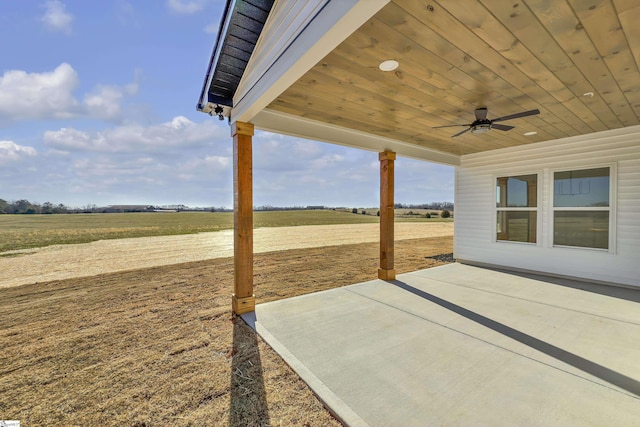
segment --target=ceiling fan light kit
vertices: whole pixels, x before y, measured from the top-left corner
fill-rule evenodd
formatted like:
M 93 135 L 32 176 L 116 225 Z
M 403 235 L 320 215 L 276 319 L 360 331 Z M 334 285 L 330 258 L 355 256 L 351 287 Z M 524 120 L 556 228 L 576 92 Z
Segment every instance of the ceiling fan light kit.
M 534 115 L 540 114 L 540 110 L 536 109 L 522 112 L 500 117 L 493 119 L 487 119 L 487 113 L 488 111 L 486 107 L 480 107 L 475 110 L 475 113 L 476 120 L 471 123 L 463 124 L 439 126 L 433 127 L 433 129 L 441 128 L 463 126 L 468 128 L 451 136 L 456 137 L 468 132 L 475 134 L 485 133 L 491 129 L 495 129 L 503 131 L 513 130 L 514 126 L 505 125 L 497 123 L 496 122 L 504 121 Z
M 471 127 L 470 132 L 473 134 L 485 133 L 491 129 L 491 123 L 480 123 L 476 125 Z

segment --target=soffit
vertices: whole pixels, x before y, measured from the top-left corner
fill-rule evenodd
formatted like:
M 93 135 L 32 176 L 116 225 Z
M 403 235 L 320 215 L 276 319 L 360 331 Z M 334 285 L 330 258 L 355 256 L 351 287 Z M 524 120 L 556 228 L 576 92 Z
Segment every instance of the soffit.
M 227 4 L 227 9 L 220 25 L 224 25 L 227 20 L 226 14 L 230 14 L 228 21 L 228 28 L 221 27 L 219 34 L 224 36 L 224 40 L 217 40 L 221 50 L 217 53 L 218 45 L 214 48 L 214 55 L 218 54 L 217 60 L 207 92 L 207 102 L 229 106 L 233 106 L 233 98 L 273 5 L 274 0 L 236 0 Z
M 436 1 L 393 0 L 269 105 L 269 109 L 381 136 L 452 154 L 459 155 L 590 133 L 640 124 L 640 10 L 640 4 L 633 0 L 534 0 L 520 1 L 476 0 Z M 487 107 L 492 118 L 537 108 L 542 114 L 504 122 L 517 128 L 507 132 L 493 129 L 484 134 L 465 134 L 456 138 L 450 136 L 464 128 L 431 129 L 435 126 L 473 122 L 475 107 Z M 401 66 L 394 72 L 381 72 L 377 67 L 384 59 L 397 59 Z M 525 131 L 538 131 L 535 136 L 523 136 Z M 582 96 L 590 91 L 594 96 Z

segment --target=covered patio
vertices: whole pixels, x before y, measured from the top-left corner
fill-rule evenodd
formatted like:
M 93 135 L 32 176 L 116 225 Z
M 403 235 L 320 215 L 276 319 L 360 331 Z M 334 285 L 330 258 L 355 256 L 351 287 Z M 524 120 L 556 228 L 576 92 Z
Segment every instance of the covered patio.
M 296 2 L 269 0 L 227 0 L 196 109 L 229 122 L 233 147 L 234 241 L 235 274 L 232 307 L 237 315 L 253 311 L 256 301 L 253 284 L 253 146 L 262 136 L 255 131 L 266 131 L 367 150 L 377 154 L 380 174 L 378 185 L 380 193 L 380 259 L 377 278 L 395 280 L 394 247 L 395 158 L 404 157 L 455 166 L 455 219 L 454 254 L 459 262 L 537 272 L 608 284 L 638 287 L 637 253 L 640 247 L 640 149 L 640 38 L 635 24 L 640 16 L 639 4 L 630 0 L 564 1 L 515 1 L 511 4 L 482 0 L 416 2 L 412 0 L 301 0 Z
M 284 358 L 339 419 L 349 425 L 564 425 L 635 425 L 640 417 L 640 296 L 637 290 L 611 287 L 569 280 L 509 272 L 459 264 L 453 264 L 400 275 L 393 281 L 377 280 L 280 301 L 257 305 L 255 311 L 242 316 Z
M 640 250 L 640 38 L 637 31 L 640 5 L 628 0 L 499 2 L 482 0 L 416 2 L 412 0 L 228 0 L 196 109 L 229 122 L 234 152 L 234 246 L 235 272 L 232 306 L 288 362 L 345 424 L 356 425 L 635 425 L 640 417 L 640 313 L 638 254 Z M 380 220 L 378 280 L 257 306 L 253 286 L 252 151 L 256 129 L 372 151 L 379 165 Z M 455 264 L 396 276 L 394 257 L 394 173 L 396 156 L 455 166 Z

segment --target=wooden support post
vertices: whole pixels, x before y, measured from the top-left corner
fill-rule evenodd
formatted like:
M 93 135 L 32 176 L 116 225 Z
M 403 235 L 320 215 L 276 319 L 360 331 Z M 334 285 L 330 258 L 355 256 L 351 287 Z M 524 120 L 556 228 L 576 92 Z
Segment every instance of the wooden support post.
M 380 169 L 380 267 L 378 271 L 378 277 L 383 280 L 394 280 L 396 276 L 394 265 L 394 162 L 396 155 L 394 152 L 387 151 L 379 153 Z
M 255 296 L 253 292 L 253 208 L 252 185 L 252 137 L 254 133 L 254 125 L 250 123 L 234 122 L 231 128 L 231 132 L 233 139 L 233 174 L 234 196 L 234 292 L 232 296 L 232 310 L 237 314 L 247 313 L 255 310 Z

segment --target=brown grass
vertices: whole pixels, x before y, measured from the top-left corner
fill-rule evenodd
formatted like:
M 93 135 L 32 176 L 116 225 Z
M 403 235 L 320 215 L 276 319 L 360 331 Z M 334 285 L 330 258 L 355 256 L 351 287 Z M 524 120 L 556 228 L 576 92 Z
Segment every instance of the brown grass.
M 225 258 L 2 289 L 0 296 L 0 339 L 3 344 L 0 363 L 0 418 L 22 420 L 22 425 L 99 426 L 111 425 L 142 426 L 175 426 L 340 425 L 323 407 L 309 389 L 269 346 L 230 312 L 233 266 L 231 259 Z M 378 251 L 377 244 L 360 244 L 266 253 L 255 255 L 256 293 L 259 303 L 375 279 Z M 400 273 L 443 264 L 427 257 L 452 252 L 452 237 L 399 241 L 396 245 L 396 268 Z
M 43 215 L 0 215 L 0 252 L 62 244 L 72 244 L 85 243 L 101 240 L 137 237 L 180 235 L 233 229 L 233 212 L 176 212 L 170 213 L 67 214 Z M 280 211 L 254 212 L 254 228 L 271 227 L 285 227 L 305 225 L 353 224 L 375 223 L 379 222 L 379 217 L 367 215 L 355 215 L 351 213 L 329 210 L 298 210 L 294 211 Z M 419 222 L 450 222 L 437 218 L 419 220 Z M 409 222 L 409 219 L 398 216 L 395 222 Z

